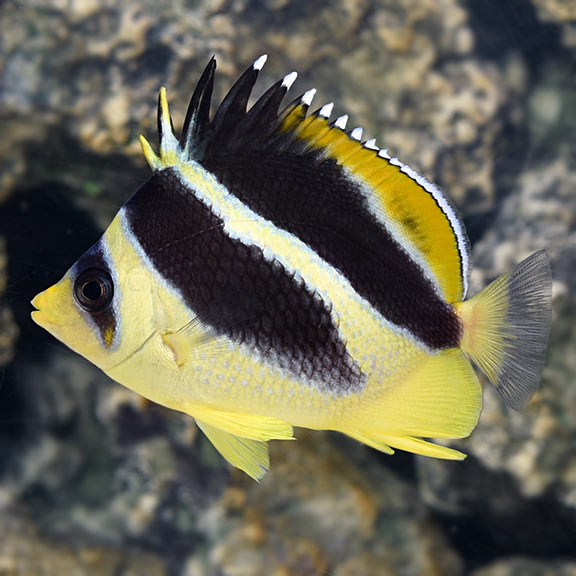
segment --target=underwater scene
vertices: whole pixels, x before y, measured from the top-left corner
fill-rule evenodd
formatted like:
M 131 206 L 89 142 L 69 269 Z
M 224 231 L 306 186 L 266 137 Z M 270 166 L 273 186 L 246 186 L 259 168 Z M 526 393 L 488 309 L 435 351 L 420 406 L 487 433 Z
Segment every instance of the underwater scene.
M 576 560 L 576 0 L 137 0 L 6 0 L 0 3 L 0 548 L 0 576 L 70 575 L 77 576 L 575 576 Z

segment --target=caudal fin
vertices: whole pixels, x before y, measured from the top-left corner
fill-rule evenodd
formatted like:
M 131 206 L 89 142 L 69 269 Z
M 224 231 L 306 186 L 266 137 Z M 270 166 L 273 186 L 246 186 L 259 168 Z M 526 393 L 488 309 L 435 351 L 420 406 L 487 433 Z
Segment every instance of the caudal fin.
M 507 405 L 515 409 L 521 409 L 526 405 L 538 387 L 546 353 L 551 320 L 551 271 L 547 251 L 540 251 L 535 253 L 496 280 L 468 301 L 456 304 L 464 327 L 461 348 L 483 371 L 501 394 Z

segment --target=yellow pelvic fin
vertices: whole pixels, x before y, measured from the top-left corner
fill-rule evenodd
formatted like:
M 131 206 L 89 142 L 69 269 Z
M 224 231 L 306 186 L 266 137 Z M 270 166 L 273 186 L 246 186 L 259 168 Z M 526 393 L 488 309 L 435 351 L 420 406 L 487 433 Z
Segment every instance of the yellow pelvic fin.
M 242 470 L 251 477 L 258 481 L 262 479 L 269 469 L 269 450 L 266 442 L 248 439 L 239 437 L 224 431 L 199 420 L 196 421 L 199 427 L 222 456 L 233 466 Z
M 394 450 L 390 446 L 380 439 L 373 437 L 362 432 L 357 432 L 353 433 L 349 432 L 348 435 L 358 441 L 370 447 L 390 455 L 394 454 Z
M 384 389 L 379 393 L 377 386 L 352 418 L 339 430 L 372 447 L 387 453 L 392 453 L 391 447 L 439 458 L 462 459 L 465 455 L 455 450 L 427 442 L 421 438 L 461 438 L 467 436 L 474 428 L 478 420 L 482 404 L 481 387 L 471 364 L 460 349 L 451 349 L 420 359 L 417 368 L 404 377 L 399 377 L 395 384 Z
M 195 405 L 183 410 L 202 422 L 233 435 L 252 440 L 263 442 L 274 439 L 278 439 L 285 440 L 294 439 L 292 426 L 288 423 L 278 418 L 218 410 L 211 407 Z
M 456 307 L 464 327 L 461 347 L 488 377 L 511 408 L 520 409 L 527 403 L 537 389 L 543 367 L 551 321 L 551 302 L 552 296 L 550 262 L 546 252 L 540 250 L 500 277 L 468 301 L 458 303 Z

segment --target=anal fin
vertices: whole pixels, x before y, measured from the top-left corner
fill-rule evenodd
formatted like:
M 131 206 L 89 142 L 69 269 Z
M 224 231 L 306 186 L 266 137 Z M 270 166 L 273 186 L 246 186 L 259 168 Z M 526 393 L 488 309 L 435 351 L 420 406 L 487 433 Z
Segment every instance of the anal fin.
M 459 460 L 466 456 L 457 450 L 429 442 L 427 438 L 453 439 L 466 437 L 476 425 L 482 405 L 481 387 L 472 367 L 462 351 L 458 349 L 448 349 L 420 360 L 414 370 L 397 381 L 396 385 L 383 390 L 381 396 L 372 397 L 346 426 L 339 428 L 342 432 L 376 449 L 389 454 L 398 449 L 437 458 Z
M 461 460 L 467 456 L 458 450 L 436 444 L 417 437 L 407 436 L 403 436 L 381 435 L 363 431 L 359 431 L 349 435 L 353 438 L 375 449 L 390 455 L 394 453 L 394 448 L 418 454 L 436 458 L 454 460 Z
M 257 481 L 261 480 L 267 472 L 269 468 L 269 454 L 268 447 L 266 442 L 243 438 L 231 434 L 197 419 L 196 421 L 199 427 L 222 456 L 233 466 L 238 468 Z
M 430 442 L 421 438 L 407 436 L 399 437 L 389 437 L 383 436 L 380 440 L 395 448 L 427 456 L 441 459 L 458 460 L 463 460 L 467 455 L 457 450 Z

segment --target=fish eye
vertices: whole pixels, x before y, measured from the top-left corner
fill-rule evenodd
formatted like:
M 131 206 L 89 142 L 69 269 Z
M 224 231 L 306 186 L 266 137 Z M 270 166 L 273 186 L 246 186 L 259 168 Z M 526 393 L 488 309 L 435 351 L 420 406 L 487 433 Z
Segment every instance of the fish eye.
M 112 301 L 114 293 L 114 288 L 112 278 L 108 271 L 101 269 L 91 268 L 81 273 L 77 278 L 74 284 L 74 297 L 77 303 L 84 309 L 89 312 L 100 312 L 106 309 Z

